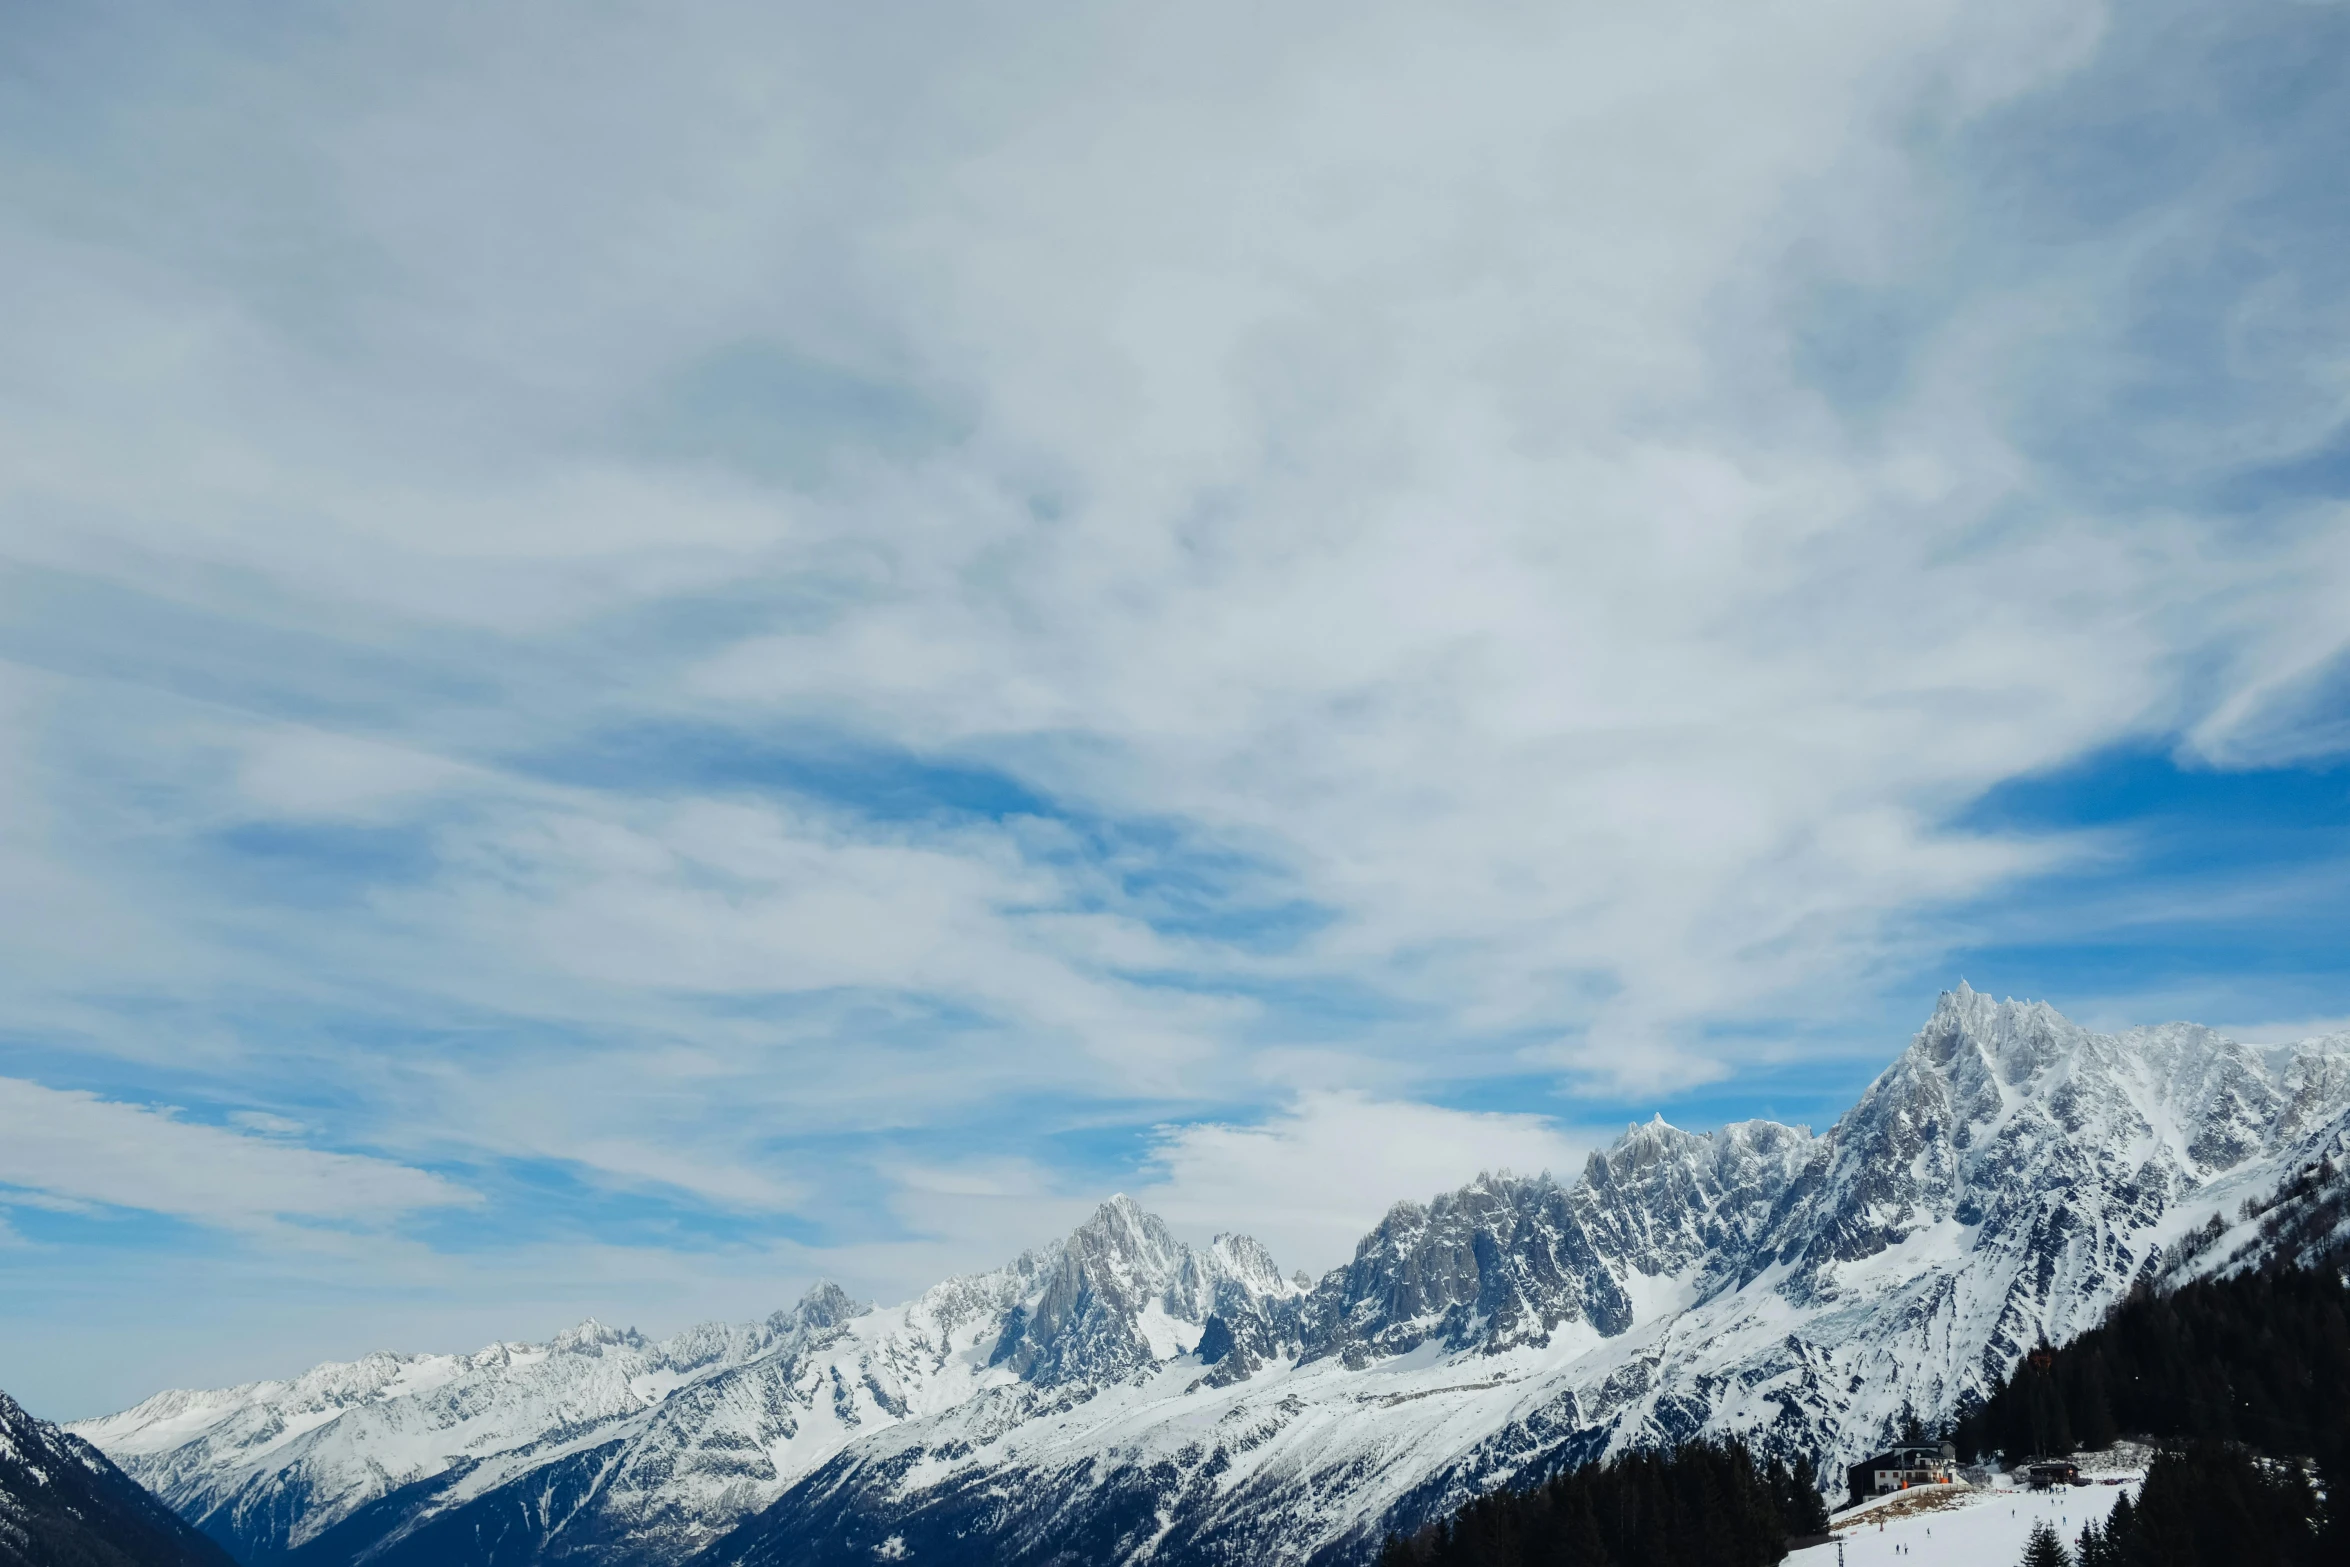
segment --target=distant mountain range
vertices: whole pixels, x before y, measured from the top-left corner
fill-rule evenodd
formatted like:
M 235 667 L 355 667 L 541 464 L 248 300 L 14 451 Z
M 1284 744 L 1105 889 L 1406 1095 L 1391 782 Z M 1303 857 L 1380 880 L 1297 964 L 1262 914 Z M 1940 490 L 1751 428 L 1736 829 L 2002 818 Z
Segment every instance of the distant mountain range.
M 0 1567 L 235 1567 L 220 1547 L 171 1511 L 84 1440 L 27 1415 L 10 1397 L 0 1392 Z
M 828 1285 L 760 1323 L 703 1326 L 658 1343 L 590 1321 L 544 1345 L 501 1344 L 464 1356 L 377 1355 L 243 1388 L 168 1394 L 73 1428 L 251 1567 L 795 1566 L 851 1562 L 1340 1563 L 1480 1492 L 1619 1448 L 1716 1431 L 1833 1467 L 1875 1448 L 1909 1416 L 1935 1423 L 1981 1397 L 2032 1344 L 2092 1327 L 2133 1281 L 2229 1268 L 2286 1232 L 2304 1250 L 2338 1243 L 2332 1224 L 2279 1228 L 2275 1202 L 2325 1186 L 2350 1148 L 2350 1035 L 2257 1048 L 2190 1024 L 2094 1034 L 2038 1003 L 1995 1002 L 1962 986 L 1830 1132 L 1751 1121 L 1699 1136 L 1657 1122 L 1632 1129 L 1570 1181 L 1497 1175 L 1388 1213 L 1347 1263 L 1316 1282 L 1284 1277 L 1261 1245 L 1234 1235 L 1196 1249 L 1121 1196 L 1061 1241 L 893 1307 L 862 1306 Z

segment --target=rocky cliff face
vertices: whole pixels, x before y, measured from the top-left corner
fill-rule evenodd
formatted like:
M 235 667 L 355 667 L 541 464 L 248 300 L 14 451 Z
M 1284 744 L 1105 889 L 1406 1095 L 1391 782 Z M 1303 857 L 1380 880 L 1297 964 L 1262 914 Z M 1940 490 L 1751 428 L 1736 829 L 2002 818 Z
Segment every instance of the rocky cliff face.
M 2187 1024 L 2096 1035 L 2038 1004 L 1995 1002 L 1962 987 L 1827 1135 L 1756 1121 L 1697 1136 L 1657 1123 L 1635 1128 L 1570 1181 L 1499 1176 L 1388 1213 L 1345 1266 L 1305 1289 L 1244 1238 L 1191 1249 L 1120 1198 L 1062 1243 L 883 1311 L 822 1292 L 761 1325 L 702 1329 L 660 1345 L 592 1325 L 549 1346 L 500 1345 L 473 1357 L 381 1358 L 224 1394 L 169 1394 L 84 1430 L 251 1562 L 489 1562 L 538 1562 L 772 1564 L 902 1559 L 1190 1563 L 1343 1560 L 1469 1494 L 1621 1446 L 1720 1430 L 1834 1463 L 1877 1444 L 1909 1414 L 1934 1421 L 1975 1396 L 2036 1338 L 2083 1329 L 2138 1277 L 2238 1264 L 2290 1245 L 2312 1254 L 2341 1229 L 2341 1159 L 2350 1153 L 2350 1037 L 2263 1050 Z
M 1737 1269 L 1816 1145 L 1809 1132 L 1765 1122 L 1742 1123 L 1705 1137 L 1680 1131 L 1657 1120 L 1590 1158 L 1579 1182 L 1489 1176 L 1427 1204 L 1398 1203 L 1359 1246 L 1353 1262 L 1327 1277 L 1286 1316 L 1285 1350 L 1303 1364 L 1334 1355 L 1355 1369 L 1434 1345 L 1453 1353 L 1541 1347 L 1564 1327 L 1582 1326 L 1604 1338 L 1626 1333 L 1636 1321 L 1635 1298 L 1656 1296 L 1656 1280 L 1672 1280 L 1674 1294 L 1704 1294 Z

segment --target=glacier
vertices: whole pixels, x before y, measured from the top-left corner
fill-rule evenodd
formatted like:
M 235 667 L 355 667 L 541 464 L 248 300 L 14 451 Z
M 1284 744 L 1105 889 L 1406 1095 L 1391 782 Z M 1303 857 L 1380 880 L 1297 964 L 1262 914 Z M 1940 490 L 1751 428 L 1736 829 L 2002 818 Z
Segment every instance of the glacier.
M 2039 1002 L 1996 1001 L 1963 985 L 1826 1134 L 1755 1120 L 1696 1135 L 1657 1121 L 1630 1129 L 1571 1180 L 1498 1174 L 1388 1212 L 1345 1264 L 1316 1281 L 1287 1276 L 1244 1235 L 1191 1247 L 1129 1199 L 1115 1196 L 1065 1239 L 888 1308 L 860 1304 L 828 1285 L 759 1323 L 704 1325 L 660 1342 L 590 1321 L 544 1345 L 498 1344 L 471 1355 L 378 1355 L 233 1389 L 170 1392 L 73 1429 L 248 1563 L 755 1567 L 879 1560 L 1141 1563 L 1348 1562 L 1471 1495 L 1628 1446 L 1720 1432 L 1834 1467 L 1877 1446 L 1906 1420 L 1940 1421 L 1977 1398 L 2033 1344 L 2089 1328 L 2133 1284 L 2255 1261 L 2279 1209 L 2336 1183 L 2350 1144 L 2350 1035 L 2256 1047 L 2189 1023 L 2094 1033 Z

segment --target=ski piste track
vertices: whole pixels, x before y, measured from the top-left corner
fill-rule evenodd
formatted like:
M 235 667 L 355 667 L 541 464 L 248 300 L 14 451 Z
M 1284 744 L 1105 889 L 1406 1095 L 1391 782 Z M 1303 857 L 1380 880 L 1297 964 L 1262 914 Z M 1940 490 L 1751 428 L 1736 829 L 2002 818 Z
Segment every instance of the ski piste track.
M 1834 1521 L 1837 1543 L 1813 1546 L 1789 1553 L 1786 1567 L 1938 1567 L 2007 1567 L 2022 1559 L 2025 1544 L 2035 1524 L 2047 1521 L 2070 1547 L 2087 1523 L 2103 1524 L 2120 1496 L 2136 1498 L 2143 1475 L 2143 1458 L 2126 1452 L 2116 1455 L 2076 1454 L 2092 1483 L 2039 1492 L 2004 1486 L 1961 1489 L 1928 1508 L 1879 1507 L 1849 1515 L 1840 1513 Z

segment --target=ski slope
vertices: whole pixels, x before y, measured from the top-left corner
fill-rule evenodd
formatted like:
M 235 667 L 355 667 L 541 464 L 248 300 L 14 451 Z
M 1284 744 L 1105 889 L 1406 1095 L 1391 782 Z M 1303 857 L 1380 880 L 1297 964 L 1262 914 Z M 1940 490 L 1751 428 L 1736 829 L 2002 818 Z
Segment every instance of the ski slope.
M 1842 1567 L 2017 1567 L 2033 1525 L 2044 1520 L 2053 1525 L 2069 1549 L 2086 1522 L 2104 1523 L 2119 1495 L 2136 1493 L 2138 1479 L 2134 1476 L 2121 1485 L 2096 1484 L 2037 1493 L 2026 1490 L 1988 1489 L 1954 1495 L 1938 1508 L 1901 1514 L 1890 1508 L 1873 1508 L 1835 1531 L 1843 1547 Z M 1786 1567 L 1838 1567 L 1838 1545 L 1826 1544 L 1789 1553 Z

